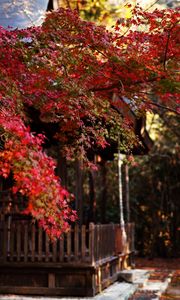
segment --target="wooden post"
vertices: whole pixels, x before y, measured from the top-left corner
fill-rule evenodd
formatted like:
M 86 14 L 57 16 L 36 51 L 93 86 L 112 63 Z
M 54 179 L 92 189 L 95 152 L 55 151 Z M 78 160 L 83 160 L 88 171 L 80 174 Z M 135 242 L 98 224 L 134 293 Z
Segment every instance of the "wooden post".
M 64 234 L 63 234 L 60 239 L 59 244 L 59 255 L 60 261 L 61 263 L 64 259 Z
M 81 251 L 82 261 L 84 261 L 86 253 L 86 225 L 82 225 L 81 228 Z
M 21 224 L 18 223 L 17 226 L 17 261 L 20 261 L 21 255 Z
M 97 256 L 95 257 L 96 261 L 101 259 L 101 250 L 100 252 L 101 246 L 101 232 L 100 228 L 101 230 L 101 226 L 99 223 L 97 226 L 96 224 L 97 234 L 96 239 L 95 241 L 97 249 Z
M 24 262 L 27 262 L 28 260 L 28 224 L 25 224 L 24 229 Z
M 46 232 L 45 237 L 45 261 L 48 262 L 49 260 L 49 237 Z
M 14 223 L 11 223 L 11 229 L 10 244 L 10 261 L 13 261 L 14 251 L 14 230 L 15 232 L 14 227 Z
M 70 261 L 71 257 L 71 229 L 70 229 L 67 234 L 67 260 Z
M 34 262 L 35 260 L 35 232 L 36 228 L 35 230 L 35 224 L 32 224 L 32 233 L 31 231 L 32 237 L 32 242 L 31 257 L 31 261 Z
M 94 234 L 95 227 L 94 223 L 90 223 L 89 226 L 89 241 L 90 261 L 93 266 L 95 263 L 94 250 L 95 244 L 94 237 L 95 239 Z
M 52 261 L 55 262 L 57 261 L 57 241 L 54 241 L 52 247 Z
M 75 260 L 78 260 L 79 258 L 79 225 L 77 224 L 75 225 L 74 234 L 74 254 Z
M 102 275 L 101 266 L 99 266 L 98 269 L 98 292 L 101 293 L 102 289 Z
M 39 262 L 42 261 L 42 241 L 43 243 L 42 238 L 42 228 L 40 227 L 38 227 L 38 260 Z

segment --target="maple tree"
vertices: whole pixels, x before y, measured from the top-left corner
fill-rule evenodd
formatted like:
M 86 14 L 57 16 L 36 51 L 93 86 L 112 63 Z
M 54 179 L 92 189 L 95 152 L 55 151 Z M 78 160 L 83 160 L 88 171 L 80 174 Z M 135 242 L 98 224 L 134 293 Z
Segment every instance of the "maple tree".
M 10 31 L 0 28 L 0 130 L 2 147 L 0 153 L 0 175 L 6 178 L 12 173 L 13 179 L 13 193 L 19 192 L 30 199 L 25 213 L 31 213 L 39 222 L 52 238 L 59 235 L 68 229 L 69 221 L 76 220 L 76 214 L 69 206 L 70 196 L 66 190 L 62 187 L 59 179 L 54 173 L 55 163 L 43 149 L 43 145 L 46 141 L 46 131 L 38 133 L 33 132 L 33 123 L 37 115 L 36 123 L 48 128 L 54 125 L 53 138 L 60 142 L 64 154 L 67 158 L 76 157 L 86 158 L 89 149 L 94 149 L 107 146 L 110 139 L 116 138 L 119 134 L 129 147 L 136 141 L 133 131 L 133 125 L 128 115 L 128 106 L 140 115 L 155 106 L 173 111 L 178 113 L 178 94 L 177 89 L 178 75 L 176 63 L 179 55 L 178 45 L 178 10 L 167 10 L 148 12 L 137 7 L 132 10 L 132 18 L 128 20 L 128 24 L 118 21 L 111 32 L 104 27 L 81 19 L 76 11 L 61 8 L 57 11 L 48 13 L 45 21 L 41 27 L 34 27 L 23 30 L 14 30 Z

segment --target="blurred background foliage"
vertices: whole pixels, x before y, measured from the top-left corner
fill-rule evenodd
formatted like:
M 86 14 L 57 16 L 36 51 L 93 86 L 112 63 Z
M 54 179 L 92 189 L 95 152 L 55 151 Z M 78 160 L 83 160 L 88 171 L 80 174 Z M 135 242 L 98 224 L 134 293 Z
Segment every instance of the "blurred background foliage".
M 96 22 L 107 26 L 111 26 L 117 19 L 122 18 L 127 19 L 131 17 L 132 15 L 131 11 L 134 6 L 138 4 L 145 9 L 150 11 L 156 9 L 156 8 L 160 9 L 164 8 L 169 7 L 173 8 L 178 6 L 178 0 L 138 0 L 140 1 L 134 0 L 56 0 L 58 6 L 67 7 L 73 9 L 77 9 L 80 13 L 81 17 L 87 20 Z M 131 7 L 128 7 L 128 4 L 131 4 Z
M 180 123 L 180 117 L 171 113 L 161 114 L 159 115 L 156 114 L 149 116 L 149 131 L 151 136 L 154 140 L 154 144 L 153 148 L 148 155 L 134 158 L 137 164 L 136 167 L 130 166 L 130 192 L 131 220 L 136 223 L 136 245 L 140 255 L 147 255 L 150 257 L 160 256 L 167 257 L 179 256 L 180 252 L 180 207 L 179 203 L 180 187 L 180 143 L 179 145 L 180 135 L 178 130 Z

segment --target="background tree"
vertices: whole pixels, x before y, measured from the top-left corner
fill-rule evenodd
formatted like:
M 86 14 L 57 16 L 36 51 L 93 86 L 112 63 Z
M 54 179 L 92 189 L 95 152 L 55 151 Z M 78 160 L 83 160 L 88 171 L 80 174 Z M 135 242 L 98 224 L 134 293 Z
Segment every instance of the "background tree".
M 158 117 L 152 119 L 151 130 L 155 139 L 155 143 L 150 155 L 136 159 L 137 163 L 137 167 L 131 168 L 131 183 L 130 187 L 131 193 L 132 220 L 136 221 L 137 231 L 136 237 L 138 250 L 141 255 L 149 255 L 149 257 L 161 256 L 168 257 L 178 256 L 180 251 L 179 246 L 180 237 L 179 232 L 179 196 L 180 189 L 179 180 L 180 174 L 179 161 L 179 134 L 177 130 L 180 121 L 179 117 L 169 113 L 167 114 L 163 114 L 163 119 Z

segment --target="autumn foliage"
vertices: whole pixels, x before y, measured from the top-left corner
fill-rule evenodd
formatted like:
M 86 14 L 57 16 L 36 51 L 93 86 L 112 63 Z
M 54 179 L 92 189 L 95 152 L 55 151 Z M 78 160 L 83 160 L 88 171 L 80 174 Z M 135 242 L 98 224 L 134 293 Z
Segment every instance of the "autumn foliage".
M 34 119 L 33 111 L 38 113 L 40 122 L 49 126 L 56 124 L 54 138 L 61 143 L 63 151 L 68 158 L 77 155 L 85 158 L 89 148 L 105 147 L 111 135 L 115 136 L 120 131 L 122 135 L 130 137 L 129 147 L 132 141 L 131 122 L 128 117 L 127 105 L 139 114 L 152 109 L 154 105 L 166 108 L 178 113 L 178 101 L 177 85 L 178 79 L 177 60 L 179 56 L 178 41 L 178 11 L 169 10 L 155 11 L 151 13 L 142 11 L 138 6 L 133 11 L 133 18 L 127 21 L 119 20 L 111 31 L 103 27 L 80 19 L 77 13 L 68 9 L 62 9 L 48 14 L 44 24 L 40 27 L 10 31 L 0 28 L 0 125 L 1 144 L 0 157 L 0 175 L 6 178 L 12 173 L 14 185 L 12 189 L 14 193 L 19 192 L 30 200 L 26 212 L 30 212 L 51 236 L 58 236 L 68 229 L 69 221 L 76 220 L 76 214 L 69 206 L 69 193 L 61 186 L 59 178 L 54 173 L 56 165 L 52 158 L 48 157 L 43 148 L 46 132 L 39 134 L 32 131 Z M 125 107 L 123 99 L 129 99 Z

